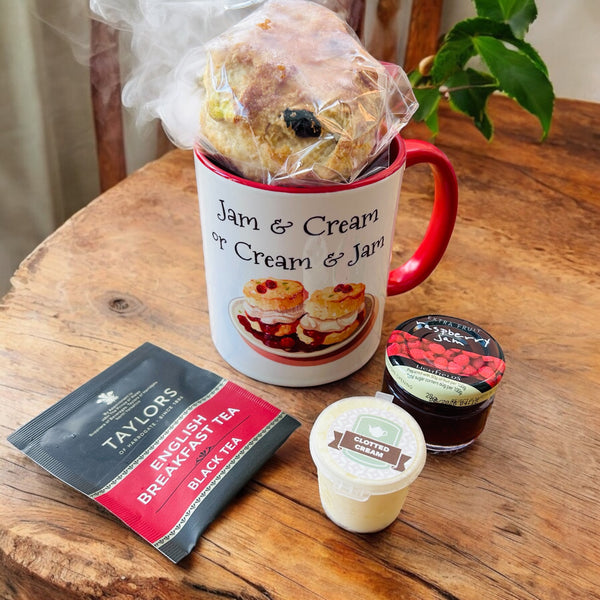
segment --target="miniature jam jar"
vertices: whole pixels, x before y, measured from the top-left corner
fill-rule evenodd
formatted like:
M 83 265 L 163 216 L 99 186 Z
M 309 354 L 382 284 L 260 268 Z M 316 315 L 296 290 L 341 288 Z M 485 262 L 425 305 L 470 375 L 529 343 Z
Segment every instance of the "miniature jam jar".
M 367 533 L 379 531 L 391 524 L 398 516 L 408 493 L 409 487 L 419 475 L 425 463 L 427 453 L 423 434 L 416 421 L 405 411 L 394 404 L 390 395 L 377 392 L 376 396 L 349 397 L 329 405 L 316 420 L 310 434 L 310 452 L 317 469 L 321 502 L 326 515 L 337 525 L 352 532 Z
M 439 315 L 432 315 L 410 319 L 399 325 L 389 337 L 386 349 L 386 366 L 383 383 L 383 392 L 394 395 L 394 402 L 410 413 L 419 424 L 424 434 L 428 450 L 435 453 L 456 452 L 468 447 L 483 431 L 499 384 L 505 369 L 504 354 L 499 344 L 491 335 L 476 325 L 465 320 Z

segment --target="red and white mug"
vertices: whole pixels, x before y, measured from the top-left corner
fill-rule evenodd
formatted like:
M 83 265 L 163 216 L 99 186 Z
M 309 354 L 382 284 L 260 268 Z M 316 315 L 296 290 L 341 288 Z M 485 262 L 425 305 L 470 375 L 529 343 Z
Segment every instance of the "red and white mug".
M 450 240 L 456 218 L 458 193 L 455 173 L 446 155 L 433 145 L 419 140 L 403 140 L 399 135 L 392 141 L 390 166 L 372 175 L 349 184 L 308 187 L 271 186 L 243 179 L 219 167 L 197 148 L 194 152 L 200 210 L 211 335 L 218 352 L 233 367 L 252 378 L 272 384 L 298 387 L 318 385 L 341 379 L 360 369 L 372 356 L 380 342 L 385 297 L 410 290 L 426 279 L 437 266 Z M 435 183 L 434 205 L 429 224 L 420 245 L 406 263 L 390 272 L 392 245 L 404 169 L 418 163 L 431 164 Z

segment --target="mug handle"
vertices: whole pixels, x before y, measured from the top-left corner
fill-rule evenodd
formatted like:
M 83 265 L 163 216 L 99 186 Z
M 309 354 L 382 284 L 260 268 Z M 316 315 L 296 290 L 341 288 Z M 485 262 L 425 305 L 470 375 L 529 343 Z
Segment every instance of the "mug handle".
M 424 281 L 433 271 L 441 259 L 447 247 L 452 234 L 457 214 L 458 198 L 458 186 L 455 172 L 446 155 L 433 144 L 417 139 L 404 140 L 406 148 L 406 167 L 422 163 L 427 163 L 431 165 L 433 171 L 435 187 L 433 208 L 429 223 L 423 239 L 412 257 L 399 267 L 390 272 L 388 280 L 387 292 L 388 296 L 399 294 L 410 290 Z

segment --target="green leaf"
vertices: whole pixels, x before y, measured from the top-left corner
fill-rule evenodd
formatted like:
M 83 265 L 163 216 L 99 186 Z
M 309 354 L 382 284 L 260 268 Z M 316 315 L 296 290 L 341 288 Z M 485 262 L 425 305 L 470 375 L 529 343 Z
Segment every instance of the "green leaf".
M 510 26 L 505 23 L 500 23 L 484 17 L 478 17 L 459 22 L 447 34 L 442 45 L 435 58 L 431 73 L 433 80 L 438 84 L 443 82 L 445 78 L 458 70 L 463 69 L 469 59 L 477 54 L 477 50 L 474 45 L 475 38 L 482 36 L 493 37 L 517 48 L 534 61 L 543 72 L 547 74 L 547 67 L 537 52 L 531 45 L 515 36 Z
M 516 38 L 523 39 L 531 24 L 537 17 L 537 8 L 534 0 L 475 0 L 475 3 L 478 16 L 509 24 Z
M 475 51 L 471 37 L 466 35 L 461 37 L 455 37 L 444 42 L 435 56 L 431 71 L 431 77 L 433 82 L 440 84 L 444 82 L 447 77 L 456 72 L 461 70 L 471 57 L 475 55 Z
M 413 88 L 421 84 L 425 81 L 425 77 L 421 75 L 417 67 L 417 69 L 412 70 L 408 75 L 409 83 Z
M 478 19 L 469 19 L 458 23 L 447 33 L 441 46 L 435 56 L 431 71 L 431 75 L 432 81 L 438 85 L 444 83 L 447 77 L 456 72 L 462 70 L 470 58 L 474 56 L 476 52 L 472 42 L 472 38 L 480 27 L 474 22 Z
M 469 60 L 477 53 L 473 43 L 475 36 L 486 35 L 518 44 L 519 40 L 514 35 L 508 24 L 496 22 L 487 18 L 478 17 L 471 19 L 466 19 L 456 24 L 446 35 L 442 44 L 435 57 L 431 72 L 432 81 L 438 84 L 444 83 L 445 79 L 454 73 L 463 69 Z
M 493 126 L 487 112 L 487 103 L 490 95 L 498 89 L 496 79 L 490 75 L 476 71 L 472 69 L 467 69 L 448 78 L 447 83 L 449 90 L 450 107 L 472 118 L 475 126 L 484 136 L 488 141 L 493 137 Z
M 473 41 L 475 48 L 482 58 L 493 76 L 498 80 L 498 86 L 526 110 L 538 118 L 543 130 L 542 140 L 548 135 L 553 112 L 554 94 L 552 86 L 545 72 L 539 68 L 538 64 L 526 53 L 506 47 L 502 41 L 489 36 L 477 36 Z
M 418 102 L 419 106 L 413 117 L 417 121 L 424 121 L 434 136 L 439 133 L 438 110 L 439 104 L 441 97 L 439 90 L 434 88 L 415 88 L 413 91 Z
M 546 75 L 546 78 L 548 75 L 548 71 L 546 66 L 543 60 L 537 52 L 531 45 L 526 42 L 522 40 L 504 40 L 508 43 L 512 45 L 528 57 L 531 61 L 535 63 L 536 67 Z

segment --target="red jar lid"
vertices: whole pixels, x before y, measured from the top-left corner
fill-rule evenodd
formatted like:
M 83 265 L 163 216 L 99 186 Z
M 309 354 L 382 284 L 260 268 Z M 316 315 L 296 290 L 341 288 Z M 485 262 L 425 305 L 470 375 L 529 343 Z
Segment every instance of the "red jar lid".
M 398 325 L 389 337 L 386 350 L 386 368 L 397 384 L 414 396 L 424 401 L 459 406 L 468 406 L 482 402 L 491 396 L 500 382 L 505 369 L 504 354 L 498 342 L 482 328 L 466 320 L 440 315 L 428 315 L 410 319 Z

